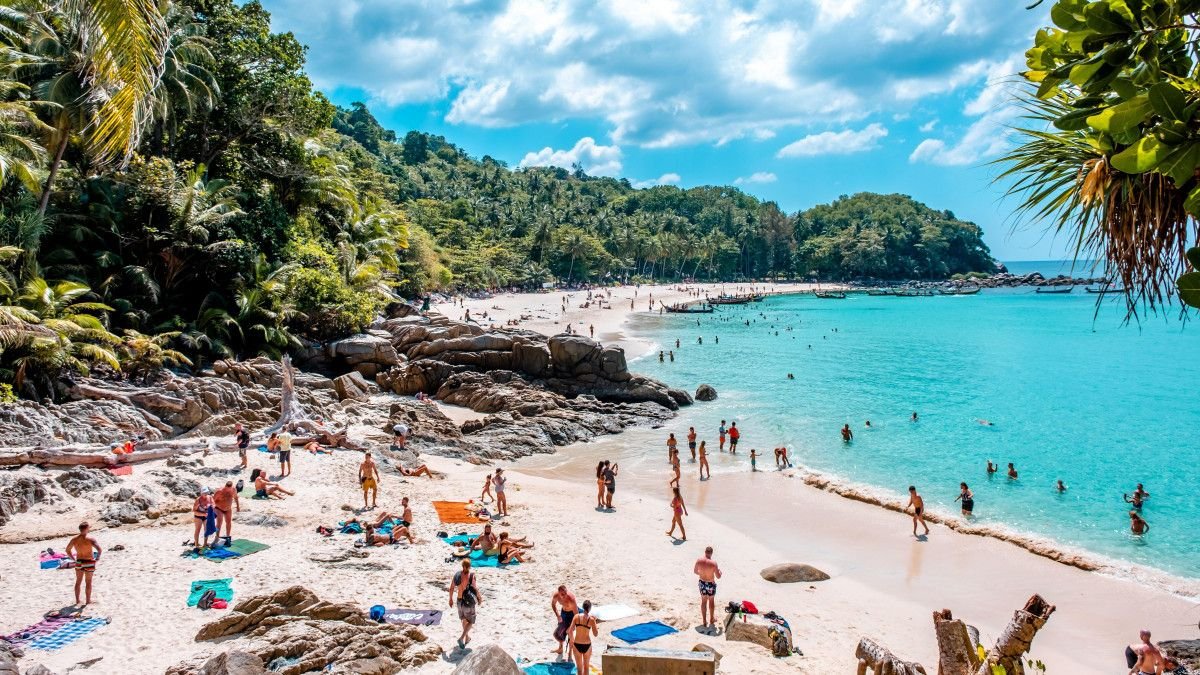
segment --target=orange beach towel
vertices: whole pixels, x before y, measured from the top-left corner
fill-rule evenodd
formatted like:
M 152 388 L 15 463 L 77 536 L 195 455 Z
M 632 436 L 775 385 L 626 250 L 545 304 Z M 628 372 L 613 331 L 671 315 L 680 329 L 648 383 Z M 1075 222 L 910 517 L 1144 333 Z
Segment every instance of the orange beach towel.
M 482 520 L 469 512 L 467 502 L 433 501 L 432 503 L 442 523 L 459 524 L 477 524 Z

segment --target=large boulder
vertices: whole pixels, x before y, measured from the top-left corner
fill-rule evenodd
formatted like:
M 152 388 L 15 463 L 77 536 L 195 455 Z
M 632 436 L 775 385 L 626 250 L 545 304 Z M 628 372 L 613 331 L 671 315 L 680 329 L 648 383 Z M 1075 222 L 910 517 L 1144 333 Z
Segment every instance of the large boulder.
M 593 360 L 597 357 L 601 349 L 600 345 L 596 341 L 583 336 L 562 334 L 551 337 L 547 342 L 551 357 L 551 363 L 555 372 L 562 374 L 575 374 L 581 367 L 588 368 Z
M 197 675 L 268 675 L 271 671 L 267 670 L 262 659 L 255 654 L 241 650 L 231 650 L 212 657 L 197 670 Z
M 717 391 L 710 385 L 706 384 L 702 384 L 697 387 L 695 394 L 695 400 L 700 401 L 712 401 L 718 399 Z
M 0 526 L 4 525 L 15 515 L 26 511 L 34 504 L 55 499 L 58 493 L 51 490 L 52 485 L 27 475 L 17 475 L 7 472 L 0 475 Z
M 369 398 L 372 393 L 373 387 L 359 372 L 351 372 L 334 378 L 334 389 L 340 400 L 345 400 L 349 399 L 358 400 L 364 400 Z
M 546 344 L 523 341 L 517 341 L 513 343 L 512 358 L 512 370 L 534 377 L 542 377 L 548 374 L 551 360 L 550 351 Z
M 829 580 L 830 576 L 826 573 L 816 568 L 806 564 L 784 563 L 771 566 L 762 570 L 760 574 L 765 580 L 777 583 L 815 582 Z
M 628 381 L 632 376 L 628 373 L 624 350 L 616 346 L 605 346 L 600 353 L 600 371 L 606 379 L 617 381 Z
M 78 497 L 86 493 L 99 490 L 108 485 L 118 482 L 117 478 L 107 471 L 98 469 L 92 469 L 84 467 L 73 467 L 58 475 L 55 480 L 66 492 L 73 496 Z
M 522 671 L 517 665 L 514 659 L 509 655 L 497 644 L 490 644 L 474 650 L 459 662 L 452 675 L 522 675 Z
M 398 365 L 401 361 L 400 357 L 390 340 L 371 334 L 357 334 L 329 344 L 327 350 L 330 357 L 343 359 L 347 365 L 353 366 L 359 363 L 366 362 L 385 365 Z

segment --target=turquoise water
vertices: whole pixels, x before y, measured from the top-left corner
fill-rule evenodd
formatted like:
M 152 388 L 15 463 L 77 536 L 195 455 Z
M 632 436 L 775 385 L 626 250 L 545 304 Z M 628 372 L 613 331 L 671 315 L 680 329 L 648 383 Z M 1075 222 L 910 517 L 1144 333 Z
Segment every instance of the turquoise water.
M 1061 274 L 1080 278 L 1097 277 L 1102 276 L 1103 267 L 1098 260 L 1085 259 L 1076 261 L 1066 260 L 1039 260 L 1017 261 L 1004 261 L 1004 265 L 1012 275 L 1022 276 L 1036 272 L 1041 273 L 1047 279 Z
M 1200 333 L 1174 316 L 1145 319 L 1140 325 L 1122 325 L 1123 304 L 1107 300 L 1096 317 L 1095 295 L 1038 296 L 1027 289 L 989 290 L 974 296 L 904 298 L 852 295 L 847 301 L 788 295 L 707 315 L 641 316 L 634 321 L 634 333 L 657 342 L 655 353 L 632 362 L 631 368 L 691 391 L 702 382 L 716 386 L 720 399 L 687 408 L 671 430 L 693 425 L 713 445 L 720 419 L 735 420 L 743 431 L 741 446 L 767 452 L 776 445 L 791 445 L 795 462 L 899 495 L 914 483 L 933 508 L 957 514 L 958 482 L 967 481 L 974 492 L 977 522 L 999 524 L 1105 555 L 1193 578 L 1200 577 L 1200 501 L 1195 474 L 1200 461 L 1200 407 L 1195 404 Z M 1143 510 L 1152 530 L 1144 537 L 1132 537 L 1123 496 L 1139 482 L 1153 495 Z M 986 476 L 989 459 L 1002 465 L 1014 462 L 1020 479 Z M 674 362 L 658 363 L 657 346 L 673 349 L 676 338 L 682 341 Z M 849 422 L 855 441 L 843 445 L 838 430 Z M 1053 488 L 1060 477 L 1070 489 L 1062 495 Z

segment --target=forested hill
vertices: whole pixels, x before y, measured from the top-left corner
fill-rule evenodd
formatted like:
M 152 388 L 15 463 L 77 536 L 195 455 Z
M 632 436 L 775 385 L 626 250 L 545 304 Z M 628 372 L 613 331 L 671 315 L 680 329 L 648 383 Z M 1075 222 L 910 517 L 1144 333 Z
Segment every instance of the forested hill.
M 634 189 L 628 182 L 554 168 L 512 170 L 492 158 L 473 159 L 442 138 L 410 130 L 402 138 L 382 128 L 363 104 L 340 110 L 314 89 L 304 70 L 306 49 L 290 33 L 272 33 L 269 14 L 256 2 L 173 0 L 132 5 L 115 0 L 92 0 L 112 10 L 80 14 L 68 0 L 9 0 L 0 16 L 0 399 L 7 381 L 27 396 L 51 392 L 54 378 L 100 365 L 132 375 L 153 372 L 161 363 L 198 366 L 220 357 L 283 353 L 305 338 L 323 339 L 362 329 L 398 293 L 407 297 L 430 291 L 569 282 L 788 277 L 934 277 L 992 268 L 978 227 L 900 196 L 858 195 L 793 215 L 731 187 Z

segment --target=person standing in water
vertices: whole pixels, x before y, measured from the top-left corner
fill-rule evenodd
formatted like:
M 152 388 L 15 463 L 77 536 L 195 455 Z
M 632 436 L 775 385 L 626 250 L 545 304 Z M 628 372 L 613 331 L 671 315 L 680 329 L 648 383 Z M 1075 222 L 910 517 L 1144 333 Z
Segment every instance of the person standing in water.
M 1141 517 L 1136 510 L 1130 510 L 1129 513 L 1131 532 L 1136 535 L 1142 535 L 1148 533 L 1150 529 L 1149 523 Z
M 989 459 L 987 462 L 987 468 L 986 470 L 989 477 L 993 475 L 998 472 L 998 466 Z
M 1013 463 L 1008 463 L 1007 477 L 1014 480 L 1018 478 L 1018 473 L 1015 468 Z
M 668 485 L 678 487 L 680 483 L 681 475 L 681 469 L 678 451 L 673 449 L 671 452 L 671 464 L 673 472 L 673 476 Z
M 924 506 L 923 499 L 917 492 L 915 486 L 910 486 L 908 490 L 911 498 L 905 508 L 906 512 L 909 508 L 913 508 L 913 513 L 912 517 L 913 523 L 913 535 L 917 537 L 917 528 L 918 524 L 924 527 L 925 534 L 928 535 L 930 531 L 927 524 L 924 519 Z
M 672 508 L 673 514 L 671 528 L 666 534 L 674 538 L 674 531 L 677 524 L 681 532 L 680 541 L 686 541 L 686 532 L 684 528 L 682 519 L 684 515 L 689 515 L 680 491 L 678 486 L 673 489 L 673 497 L 670 504 Z
M 717 563 L 712 559 L 713 547 L 708 545 L 705 550 L 704 557 L 700 558 L 695 562 L 693 571 L 698 577 L 698 582 L 700 597 L 700 605 L 702 617 L 702 626 L 708 628 L 715 628 L 716 624 L 715 615 L 715 595 L 717 586 L 716 582 L 723 575 Z
M 913 411 L 911 417 L 911 422 L 918 422 L 918 416 L 917 412 Z
M 699 458 L 700 480 L 706 480 L 706 473 L 708 478 L 711 478 L 711 471 L 708 462 L 705 441 L 701 441 L 699 445 Z
M 673 456 L 676 451 L 677 447 L 677 441 L 673 433 L 670 433 L 666 443 L 668 450 L 668 461 L 671 462 Z
M 736 453 L 736 449 L 740 438 L 740 431 L 737 426 L 736 421 L 730 423 L 731 424 L 728 432 L 730 445 L 730 453 Z
M 719 451 L 723 453 L 725 445 L 727 433 L 726 424 L 726 420 L 721 420 L 721 423 L 719 427 Z
M 75 600 L 75 607 L 83 608 L 91 604 L 91 598 L 93 583 L 93 578 L 97 560 L 101 553 L 101 548 L 96 539 L 90 536 L 90 524 L 85 521 L 78 525 L 79 534 L 72 538 L 66 546 L 65 551 L 75 562 L 75 582 L 74 586 Z M 80 604 L 80 595 L 81 585 L 84 590 L 84 602 Z
M 1061 479 L 1057 480 L 1056 488 L 1057 492 L 1061 493 L 1065 493 L 1068 488 Z
M 1132 504 L 1135 509 L 1140 510 L 1142 507 L 1145 500 L 1150 497 L 1149 493 L 1145 491 L 1142 484 L 1138 483 L 1135 490 L 1131 496 L 1127 494 L 1123 495 L 1123 498 L 1126 503 Z
M 962 514 L 968 517 L 972 515 L 973 509 L 973 494 L 966 482 L 960 482 L 960 494 L 955 501 L 961 501 L 961 506 Z
M 691 455 L 691 461 L 696 461 L 697 439 L 697 435 L 694 427 L 689 427 L 687 438 L 688 445 Z
M 853 440 L 853 433 L 849 426 L 847 422 L 841 430 L 841 436 L 844 443 L 848 443 Z

